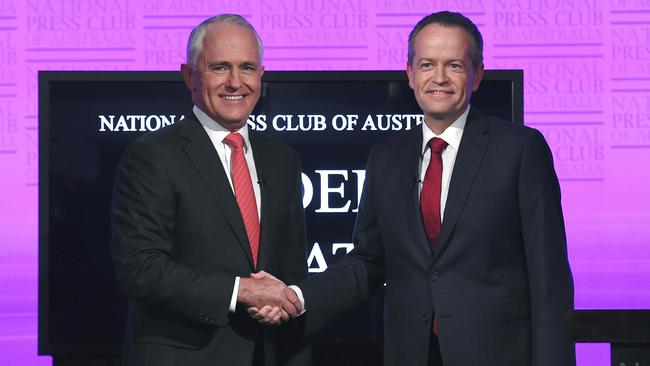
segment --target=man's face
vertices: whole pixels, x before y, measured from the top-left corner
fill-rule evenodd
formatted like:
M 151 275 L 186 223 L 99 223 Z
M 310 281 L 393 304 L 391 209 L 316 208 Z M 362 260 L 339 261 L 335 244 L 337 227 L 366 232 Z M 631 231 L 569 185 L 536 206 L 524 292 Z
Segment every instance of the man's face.
M 261 61 L 258 46 L 255 35 L 248 29 L 239 25 L 221 22 L 212 24 L 207 28 L 203 41 L 203 49 L 197 58 L 195 67 L 184 63 L 181 68 L 185 81 L 192 94 L 192 100 L 195 105 L 217 122 L 230 131 L 238 130 L 246 124 L 248 118 L 260 97 L 261 78 L 264 70 Z
M 458 118 L 465 110 L 469 103 L 472 92 L 477 90 L 483 76 L 483 69 L 482 65 L 476 69 L 472 65 L 470 57 L 471 39 L 465 30 L 459 27 L 446 27 L 435 23 L 428 25 L 419 32 L 415 39 L 413 60 L 407 67 L 407 73 L 410 87 L 414 90 L 415 97 L 424 114 L 425 120 L 428 126 L 440 126 L 446 128 Z

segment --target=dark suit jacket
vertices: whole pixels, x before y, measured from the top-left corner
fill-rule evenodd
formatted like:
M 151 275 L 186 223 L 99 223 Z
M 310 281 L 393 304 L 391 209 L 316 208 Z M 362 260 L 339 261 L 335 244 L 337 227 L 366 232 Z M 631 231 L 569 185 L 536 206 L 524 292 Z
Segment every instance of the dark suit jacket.
M 307 329 L 317 329 L 336 314 L 354 306 L 385 282 L 384 357 L 386 365 L 426 365 L 433 314 L 439 319 L 439 340 L 444 366 L 565 366 L 574 364 L 573 347 L 569 337 L 569 314 L 573 307 L 573 284 L 568 262 L 559 187 L 548 146 L 539 131 L 487 116 L 471 108 L 452 174 L 440 237 L 434 255 L 425 233 L 420 213 L 417 186 L 413 179 L 419 175 L 419 159 L 422 143 L 422 130 L 418 128 L 377 145 L 372 150 L 368 159 L 365 185 L 354 233 L 355 249 L 324 272 L 300 285 L 305 297 Z
M 303 343 L 301 325 L 294 321 L 279 328 L 259 326 L 241 308 L 234 314 L 228 313 L 235 276 L 247 277 L 255 270 L 266 270 L 289 284 L 307 278 L 304 215 L 302 206 L 301 169 L 297 154 L 287 146 L 269 137 L 250 131 L 249 135 L 261 188 L 261 229 L 258 265 L 255 269 L 246 233 L 236 201 L 217 153 L 202 126 L 192 114 L 187 119 L 156 132 L 142 136 L 128 147 L 117 169 L 112 210 L 113 237 L 112 246 L 118 281 L 130 298 L 129 321 L 125 357 L 128 365 L 250 365 L 256 341 L 264 344 L 266 365 L 305 364 L 310 362 L 310 349 Z

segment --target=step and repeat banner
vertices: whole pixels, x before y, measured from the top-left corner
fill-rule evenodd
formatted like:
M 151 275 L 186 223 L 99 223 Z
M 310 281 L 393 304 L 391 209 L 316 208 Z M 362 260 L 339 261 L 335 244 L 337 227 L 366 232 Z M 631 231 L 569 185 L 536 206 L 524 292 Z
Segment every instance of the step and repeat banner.
M 405 68 L 407 36 L 413 25 L 427 13 L 445 9 L 463 12 L 477 24 L 485 37 L 485 64 L 487 69 L 524 69 L 525 123 L 542 131 L 551 146 L 562 188 L 571 263 L 576 283 L 576 309 L 650 309 L 650 228 L 650 165 L 650 3 L 644 0 L 578 1 L 548 0 L 535 1 L 501 0 L 416 1 L 360 0 L 259 0 L 247 1 L 145 0 L 0 0 L 0 325 L 0 363 L 17 365 L 50 364 L 49 357 L 36 358 L 38 150 L 37 76 L 38 70 L 177 70 L 184 59 L 186 39 L 192 27 L 206 17 L 225 12 L 241 13 L 257 28 L 266 46 L 265 61 L 266 70 L 401 70 Z M 579 365 L 605 365 L 609 354 L 608 345 L 578 345 Z

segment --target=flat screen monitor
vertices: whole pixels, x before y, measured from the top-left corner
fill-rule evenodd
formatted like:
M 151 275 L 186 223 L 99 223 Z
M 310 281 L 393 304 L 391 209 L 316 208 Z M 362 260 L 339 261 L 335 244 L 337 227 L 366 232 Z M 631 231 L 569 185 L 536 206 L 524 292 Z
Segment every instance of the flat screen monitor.
M 115 354 L 119 352 L 125 323 L 126 299 L 119 291 L 110 255 L 110 201 L 115 168 L 126 146 L 140 135 L 175 123 L 192 112 L 191 96 L 178 72 L 39 72 L 40 111 L 39 140 L 40 160 L 39 233 L 39 353 L 52 355 L 98 353 Z M 304 206 L 306 211 L 309 253 L 307 260 L 310 273 L 320 273 L 351 248 L 351 235 L 364 177 L 367 154 L 374 143 L 419 126 L 422 116 L 404 72 L 268 72 L 264 74 L 261 99 L 248 121 L 250 128 L 277 136 L 298 151 L 303 165 Z M 382 308 L 379 294 L 364 306 L 347 314 L 316 337 L 315 356 L 335 362 L 338 355 L 381 357 Z M 523 122 L 523 72 L 519 70 L 486 71 L 480 90 L 472 96 L 472 107 L 519 124 Z

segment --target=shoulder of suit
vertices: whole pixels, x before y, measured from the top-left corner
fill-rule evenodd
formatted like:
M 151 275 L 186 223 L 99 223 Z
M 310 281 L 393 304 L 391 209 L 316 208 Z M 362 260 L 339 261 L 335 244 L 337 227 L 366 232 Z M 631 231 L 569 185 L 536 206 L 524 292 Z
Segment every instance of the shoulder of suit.
M 387 149 L 392 150 L 397 149 L 414 144 L 421 144 L 422 134 L 422 127 L 418 125 L 411 129 L 407 131 L 403 131 L 393 136 L 387 138 L 376 143 L 373 147 L 373 149 Z
M 249 129 L 249 139 L 253 148 L 254 153 L 260 149 L 264 150 L 290 154 L 297 154 L 293 148 L 278 138 L 269 134 L 261 132 L 254 131 Z
M 490 132 L 507 136 L 519 137 L 519 138 L 540 132 L 533 128 L 497 117 L 481 113 L 479 118 L 472 122 L 478 125 L 489 128 Z M 473 127 L 466 126 L 466 128 L 471 128 Z
M 150 131 L 143 134 L 136 139 L 133 143 L 135 144 L 144 143 L 142 144 L 157 143 L 169 143 L 169 140 L 178 138 L 180 132 L 179 132 L 183 125 L 185 125 L 193 123 L 197 123 L 197 128 L 201 127 L 198 121 L 191 119 L 187 117 L 173 124 L 166 126 L 155 131 Z

